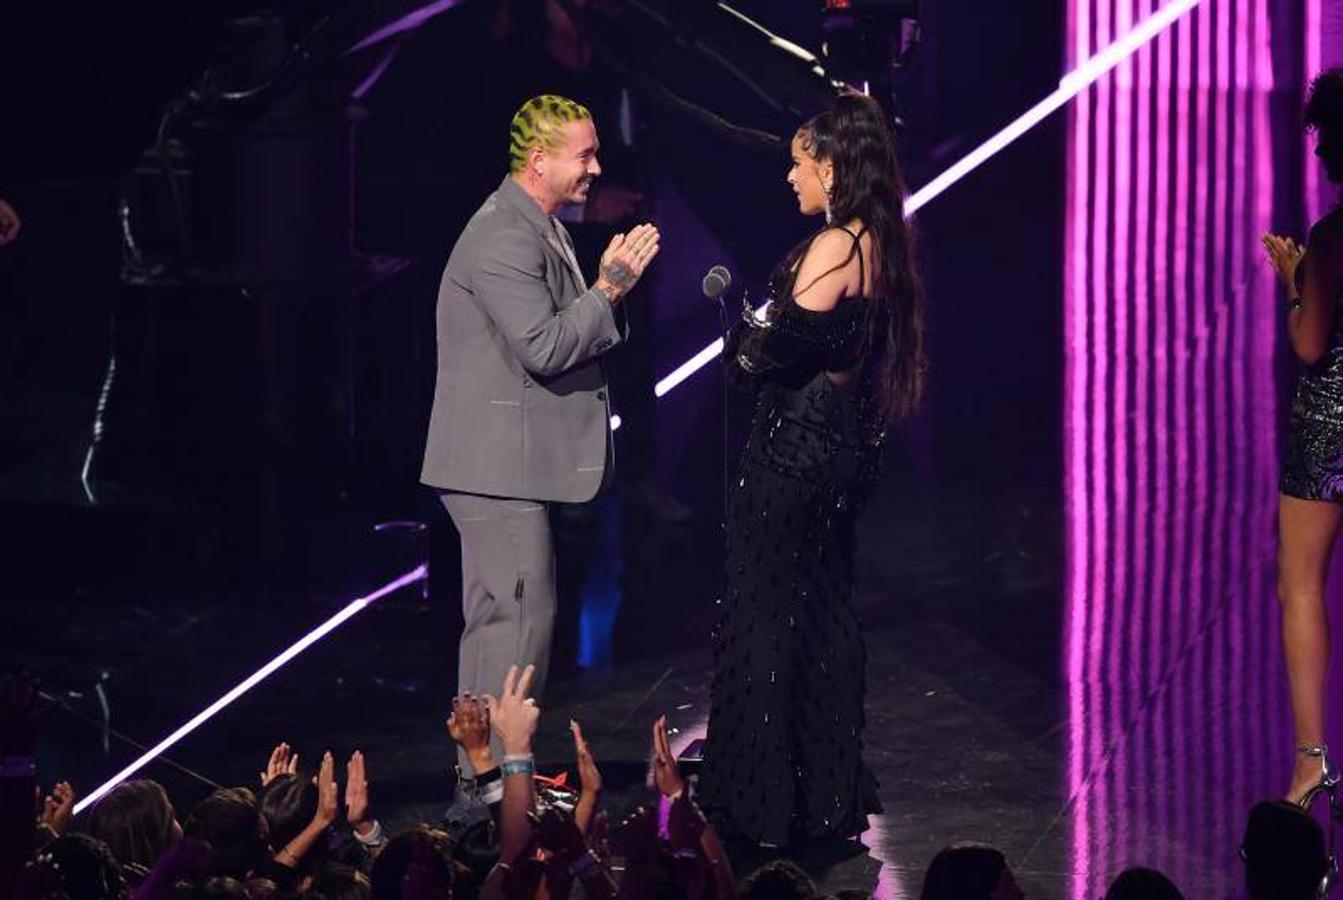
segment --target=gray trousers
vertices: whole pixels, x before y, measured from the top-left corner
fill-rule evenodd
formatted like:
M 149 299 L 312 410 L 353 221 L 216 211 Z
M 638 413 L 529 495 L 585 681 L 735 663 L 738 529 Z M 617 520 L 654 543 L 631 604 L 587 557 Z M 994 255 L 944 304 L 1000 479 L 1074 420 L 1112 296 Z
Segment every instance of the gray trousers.
M 533 665 L 537 668 L 529 693 L 540 702 L 546 682 L 556 607 L 555 558 L 547 504 L 536 501 L 497 498 L 463 493 L 443 492 L 440 496 L 461 537 L 464 628 L 460 640 L 458 691 L 499 696 L 509 667 Z M 465 774 L 474 775 L 459 749 L 459 761 Z M 503 758 L 497 737 L 491 735 L 496 757 Z

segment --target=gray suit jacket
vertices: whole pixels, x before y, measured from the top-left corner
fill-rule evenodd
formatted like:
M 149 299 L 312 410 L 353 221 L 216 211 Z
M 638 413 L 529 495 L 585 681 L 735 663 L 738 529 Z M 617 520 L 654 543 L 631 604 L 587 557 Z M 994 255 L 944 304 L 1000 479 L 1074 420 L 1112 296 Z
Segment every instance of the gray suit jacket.
M 437 301 L 438 370 L 421 482 L 441 489 L 503 497 L 570 502 L 585 502 L 597 494 L 612 456 L 606 381 L 597 357 L 625 338 L 624 320 L 601 294 L 587 288 L 569 260 L 547 214 L 508 176 L 470 220 L 453 249 L 442 278 Z

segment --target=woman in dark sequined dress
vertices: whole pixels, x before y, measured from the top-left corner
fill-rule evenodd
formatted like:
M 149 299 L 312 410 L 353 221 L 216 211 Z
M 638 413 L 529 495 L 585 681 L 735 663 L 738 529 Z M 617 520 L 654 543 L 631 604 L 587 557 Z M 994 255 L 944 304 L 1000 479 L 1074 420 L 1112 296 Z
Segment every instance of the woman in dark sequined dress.
M 1295 727 L 1296 766 L 1286 798 L 1308 808 L 1320 794 L 1335 792 L 1339 777 L 1325 748 L 1325 690 L 1329 640 L 1324 595 L 1330 557 L 1343 510 L 1343 324 L 1338 308 L 1343 292 L 1343 211 L 1335 209 L 1313 226 L 1305 249 L 1286 238 L 1266 234 L 1263 244 L 1288 291 L 1287 329 L 1292 349 L 1305 366 L 1296 386 L 1280 480 L 1278 587 L 1283 610 L 1283 632 Z M 1314 80 L 1306 106 L 1306 125 L 1316 133 L 1317 151 L 1332 182 L 1343 183 L 1343 70 L 1330 70 Z
M 747 315 L 735 330 L 727 352 L 731 375 L 756 393 L 755 415 L 727 509 L 727 565 L 723 616 L 717 632 L 709 730 L 700 782 L 702 803 L 741 836 L 761 844 L 782 846 L 823 837 L 851 838 L 865 830 L 869 813 L 880 812 L 876 782 L 861 759 L 866 652 L 852 599 L 856 519 L 872 486 L 886 426 L 916 409 L 923 380 L 922 304 L 893 139 L 881 108 L 865 95 L 845 94 L 829 110 L 804 124 L 791 141 L 793 164 L 787 178 L 805 215 L 826 214 L 827 225 L 786 255 L 771 280 L 771 303 L 763 322 Z

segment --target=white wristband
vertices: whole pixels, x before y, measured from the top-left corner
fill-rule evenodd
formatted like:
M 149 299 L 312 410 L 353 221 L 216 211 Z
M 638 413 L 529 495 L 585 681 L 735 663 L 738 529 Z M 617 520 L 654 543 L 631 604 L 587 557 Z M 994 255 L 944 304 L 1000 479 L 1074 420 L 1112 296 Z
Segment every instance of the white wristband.
M 386 840 L 383 828 L 378 820 L 373 820 L 373 830 L 367 835 L 360 834 L 358 830 L 354 828 L 354 836 L 357 841 L 365 846 L 374 847 L 381 846 Z

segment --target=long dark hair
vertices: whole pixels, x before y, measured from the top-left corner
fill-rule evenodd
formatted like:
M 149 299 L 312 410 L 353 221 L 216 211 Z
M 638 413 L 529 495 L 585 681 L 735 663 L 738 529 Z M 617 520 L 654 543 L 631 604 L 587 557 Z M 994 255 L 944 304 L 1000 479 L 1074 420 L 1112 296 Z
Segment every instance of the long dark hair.
M 136 864 L 147 869 L 152 868 L 159 858 L 176 841 L 174 810 L 164 789 L 153 780 L 131 780 L 118 785 L 93 807 L 88 822 L 88 833 L 105 842 L 120 864 Z
M 895 141 L 885 113 L 874 99 L 856 92 L 845 92 L 836 98 L 831 108 L 804 123 L 798 131 L 803 146 L 815 160 L 832 162 L 834 174 L 830 199 L 831 215 L 837 224 L 859 219 L 870 233 L 874 252 L 873 292 L 865 311 L 862 373 L 869 383 L 884 423 L 914 414 L 922 398 L 926 365 L 923 339 L 924 309 L 922 288 L 915 263 L 915 235 L 904 214 L 905 183 L 895 153 Z M 801 256 L 810 240 L 789 256 Z M 850 257 L 860 251 L 856 243 Z

